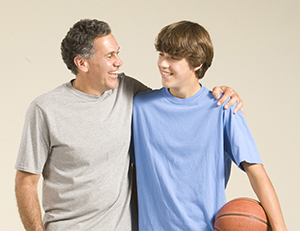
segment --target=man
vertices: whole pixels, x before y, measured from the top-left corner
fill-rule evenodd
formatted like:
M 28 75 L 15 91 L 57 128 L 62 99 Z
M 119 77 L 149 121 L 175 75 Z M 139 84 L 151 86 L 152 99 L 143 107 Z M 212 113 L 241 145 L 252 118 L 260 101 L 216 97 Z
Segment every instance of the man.
M 240 168 L 246 172 L 253 189 L 264 207 L 273 230 L 282 231 L 286 229 L 276 194 L 263 166 L 255 144 L 242 113 L 233 114 L 232 109 L 226 110 L 216 106 L 216 101 L 209 90 L 199 83 L 199 79 L 203 78 L 213 59 L 213 47 L 208 32 L 199 24 L 187 21 L 182 21 L 167 26 L 162 29 L 157 37 L 156 48 L 159 53 L 158 67 L 162 77 L 162 83 L 164 87 L 157 91 L 139 93 L 134 97 L 133 116 L 133 131 L 139 205 L 139 229 L 145 231 L 155 230 L 166 231 L 197 230 L 205 231 L 214 230 L 213 225 L 214 217 L 218 211 L 226 202 L 225 189 L 230 174 L 231 162 L 234 161 Z
M 131 198 L 132 182 L 132 174 L 130 166 L 130 157 L 128 153 L 131 135 L 132 102 L 135 93 L 150 90 L 138 81 L 117 72 L 123 63 L 119 57 L 119 47 L 107 23 L 96 20 L 81 20 L 72 27 L 63 40 L 61 45 L 62 57 L 67 66 L 77 78 L 35 99 L 30 106 L 27 112 L 18 158 L 16 164 L 16 194 L 20 215 L 26 230 L 73 230 L 137 230 L 136 209 Z M 42 221 L 37 192 L 37 182 L 43 174 L 43 207 L 46 212 Z M 240 101 L 239 97 L 234 93 L 233 101 Z M 223 90 L 219 88 L 216 95 Z

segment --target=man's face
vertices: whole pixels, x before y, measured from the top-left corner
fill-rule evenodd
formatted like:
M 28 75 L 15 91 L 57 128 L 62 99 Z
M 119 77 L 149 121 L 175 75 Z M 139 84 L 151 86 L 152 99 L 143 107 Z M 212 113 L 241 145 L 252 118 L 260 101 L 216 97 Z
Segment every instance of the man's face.
M 162 85 L 167 88 L 169 88 L 170 92 L 175 89 L 175 90 L 188 89 L 190 88 L 198 85 L 198 80 L 195 74 L 195 70 L 191 68 L 186 59 L 185 58 L 181 59 L 174 59 L 173 57 L 166 53 L 160 52 L 157 64 L 161 74 L 162 78 Z
M 118 84 L 118 73 L 119 67 L 123 64 L 122 60 L 118 56 L 119 51 L 119 47 L 113 35 L 109 33 L 109 35 L 102 37 L 96 38 L 94 41 L 95 49 L 95 53 L 93 57 L 87 60 L 88 65 L 88 69 L 87 73 L 91 79 L 91 80 L 97 87 L 101 88 L 102 92 L 112 89 L 117 88 Z

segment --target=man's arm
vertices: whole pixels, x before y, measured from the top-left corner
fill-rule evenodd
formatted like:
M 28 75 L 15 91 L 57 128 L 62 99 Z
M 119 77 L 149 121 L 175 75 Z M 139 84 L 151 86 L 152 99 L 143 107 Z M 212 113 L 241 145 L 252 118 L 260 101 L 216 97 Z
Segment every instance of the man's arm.
M 225 101 L 231 97 L 231 98 L 225 106 L 225 109 L 227 109 L 233 105 L 237 102 L 237 105 L 233 112 L 236 113 L 241 109 L 242 112 L 245 117 L 245 115 L 243 106 L 243 102 L 237 93 L 232 88 L 225 86 L 222 86 L 218 87 L 214 87 L 212 92 L 214 96 L 217 99 L 221 99 L 217 102 L 219 106 L 223 104 Z M 223 94 L 222 98 L 220 98 L 220 94 Z
M 287 231 L 287 228 L 285 224 L 278 199 L 276 193 L 270 180 L 262 164 L 249 164 L 243 161 L 242 165 L 247 174 L 252 187 L 257 196 L 260 201 L 266 212 L 273 231 Z
M 33 174 L 17 170 L 15 182 L 15 190 L 17 202 L 21 219 L 26 230 L 29 231 L 43 231 L 42 218 L 41 214 L 41 210 L 38 197 L 37 188 L 38 182 L 41 175 Z

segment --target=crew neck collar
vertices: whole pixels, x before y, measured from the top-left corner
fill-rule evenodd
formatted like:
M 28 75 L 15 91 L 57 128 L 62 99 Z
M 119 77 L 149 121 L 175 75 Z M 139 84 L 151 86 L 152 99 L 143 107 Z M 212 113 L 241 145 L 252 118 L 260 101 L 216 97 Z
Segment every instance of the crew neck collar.
M 101 101 L 105 98 L 110 94 L 112 93 L 112 89 L 109 90 L 104 92 L 102 95 L 98 96 L 91 95 L 78 90 L 77 89 L 73 87 L 72 82 L 76 79 L 72 79 L 72 80 L 65 84 L 66 87 L 70 92 L 79 97 L 89 101 Z
M 202 96 L 205 91 L 205 86 L 204 88 L 200 82 L 199 84 L 201 85 L 201 89 L 194 95 L 190 97 L 186 98 L 178 98 L 174 96 L 169 92 L 168 88 L 163 87 L 163 93 L 166 98 L 171 102 L 176 104 L 185 105 L 197 104 L 198 102 L 198 100 L 197 99 Z

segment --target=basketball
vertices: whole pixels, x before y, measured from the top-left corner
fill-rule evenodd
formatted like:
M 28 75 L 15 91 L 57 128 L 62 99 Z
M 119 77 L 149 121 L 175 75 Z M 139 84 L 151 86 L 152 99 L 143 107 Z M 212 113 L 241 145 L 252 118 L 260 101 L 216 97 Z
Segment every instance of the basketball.
M 230 201 L 225 204 L 219 211 L 216 216 L 214 224 L 214 231 L 266 231 L 270 230 L 270 228 L 266 214 L 263 208 L 259 202 L 253 199 L 249 198 L 238 198 Z

